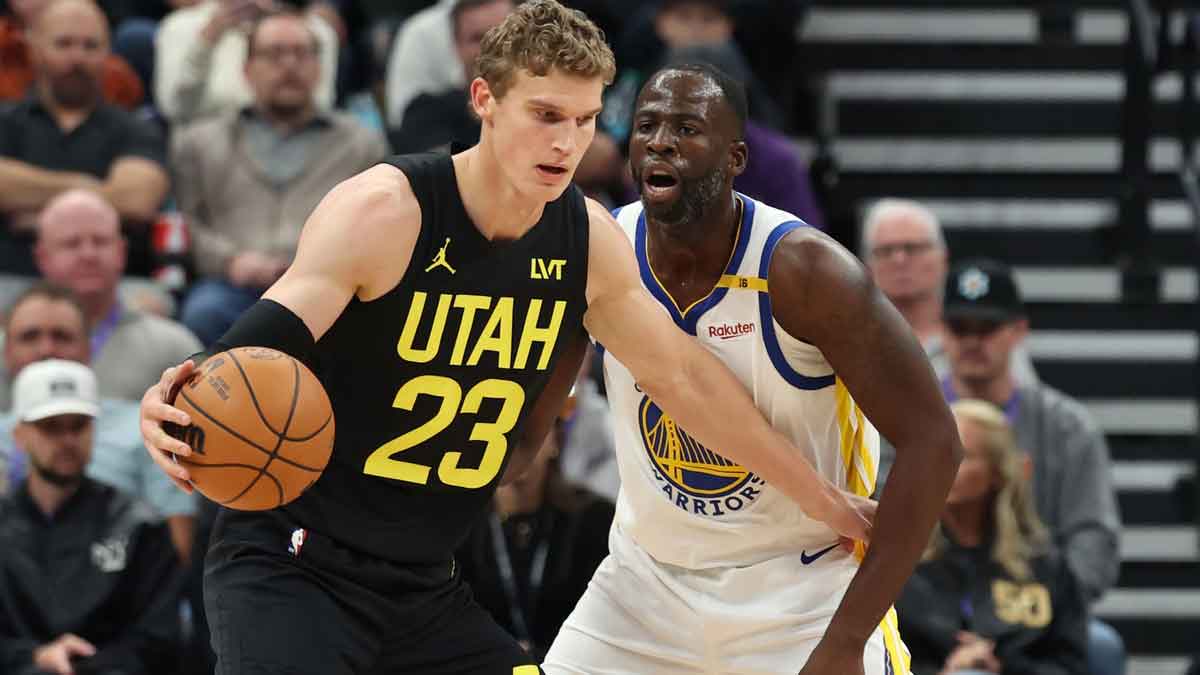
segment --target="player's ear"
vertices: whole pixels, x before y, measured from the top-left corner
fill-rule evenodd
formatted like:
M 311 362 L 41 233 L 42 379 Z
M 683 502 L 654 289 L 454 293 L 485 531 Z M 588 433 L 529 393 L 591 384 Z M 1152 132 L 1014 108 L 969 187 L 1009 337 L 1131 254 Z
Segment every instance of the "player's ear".
M 470 98 L 473 111 L 483 122 L 489 122 L 493 113 L 493 109 L 495 104 L 495 98 L 486 80 L 480 77 L 476 77 L 470 84 Z
M 729 171 L 732 176 L 736 176 L 740 175 L 745 171 L 748 161 L 748 148 L 745 142 L 740 140 L 736 140 L 731 143 L 729 155 Z

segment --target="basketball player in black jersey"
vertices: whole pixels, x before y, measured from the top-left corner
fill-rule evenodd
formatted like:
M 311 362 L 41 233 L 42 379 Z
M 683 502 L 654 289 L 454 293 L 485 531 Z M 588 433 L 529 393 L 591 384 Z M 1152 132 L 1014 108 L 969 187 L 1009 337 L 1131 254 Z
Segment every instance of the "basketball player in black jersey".
M 295 259 L 281 279 L 208 352 L 254 344 L 279 349 L 312 364 L 330 396 L 339 427 L 332 458 L 321 478 L 295 502 L 270 512 L 220 512 L 206 561 L 205 596 L 219 674 L 479 673 L 537 673 L 537 665 L 474 603 L 455 570 L 452 554 L 504 475 L 523 472 L 561 408 L 586 348 L 585 328 L 627 365 L 657 402 L 708 447 L 734 448 L 730 458 L 764 476 L 812 514 L 851 538 L 868 537 L 870 509 L 841 492 L 799 459 L 798 451 L 766 423 L 739 382 L 718 361 L 679 332 L 641 286 L 632 251 L 607 211 L 570 185 L 572 174 L 592 138 L 604 86 L 613 77 L 614 61 L 597 28 L 582 15 L 549 0 L 530 0 L 485 36 L 469 95 L 483 125 L 479 144 L 455 155 L 398 157 L 346 181 L 327 194 L 306 223 Z M 191 451 L 162 428 L 164 422 L 188 425 L 187 415 L 170 405 L 171 393 L 196 367 L 190 360 L 167 371 L 142 400 L 142 431 L 148 450 L 162 469 L 187 490 L 187 470 L 169 459 Z

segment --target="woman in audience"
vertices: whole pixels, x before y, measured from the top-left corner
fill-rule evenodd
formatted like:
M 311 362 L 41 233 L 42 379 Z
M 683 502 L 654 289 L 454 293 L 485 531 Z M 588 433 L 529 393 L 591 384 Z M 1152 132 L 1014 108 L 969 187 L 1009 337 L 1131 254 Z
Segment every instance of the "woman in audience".
M 1046 533 L 1037 516 L 1026 476 L 1026 461 L 1001 410 L 980 400 L 959 400 L 951 406 L 966 451 L 938 526 L 934 531 L 924 559 L 905 588 L 897 605 L 906 643 L 912 654 L 912 671 L 917 675 L 960 675 L 986 673 L 1021 675 L 1086 675 L 1086 605 L 1065 562 L 1048 548 Z

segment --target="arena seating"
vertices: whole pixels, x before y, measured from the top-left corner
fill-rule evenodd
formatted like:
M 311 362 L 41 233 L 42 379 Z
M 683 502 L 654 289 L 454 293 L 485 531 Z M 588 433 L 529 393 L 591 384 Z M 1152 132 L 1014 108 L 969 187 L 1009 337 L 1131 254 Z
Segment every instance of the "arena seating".
M 807 68 L 822 80 L 834 157 L 841 171 L 837 196 L 854 204 L 857 213 L 878 196 L 914 197 L 926 202 L 941 216 L 954 258 L 985 254 L 1014 264 L 1032 315 L 1031 349 L 1041 378 L 1086 403 L 1108 435 L 1124 523 L 1121 581 L 1095 608 L 1123 634 L 1131 654 L 1130 675 L 1179 674 L 1197 650 L 1196 626 L 1200 624 L 1200 583 L 1195 492 L 1197 352 L 1197 224 L 1179 189 L 1180 147 L 1174 138 L 1181 87 L 1179 74 L 1162 74 L 1154 83 L 1149 255 L 1159 274 L 1122 276 L 1129 262 L 1118 227 L 1118 198 L 1129 187 L 1122 174 L 1121 110 L 1127 23 L 1124 1 L 1106 0 L 1045 3 L 1031 0 L 817 0 L 800 30 Z M 1038 15 L 1049 5 L 1073 10 L 1073 20 Z M 797 141 L 812 153 L 812 140 Z

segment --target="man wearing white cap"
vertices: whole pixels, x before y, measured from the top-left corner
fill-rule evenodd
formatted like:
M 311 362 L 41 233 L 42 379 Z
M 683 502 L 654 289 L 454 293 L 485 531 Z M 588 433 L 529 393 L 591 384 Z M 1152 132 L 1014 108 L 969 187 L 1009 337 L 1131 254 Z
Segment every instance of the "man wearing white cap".
M 73 361 L 50 359 L 25 366 L 14 382 L 15 437 L 28 454 L 29 473 L 0 504 L 0 659 L 0 672 L 21 675 L 66 675 L 78 672 L 118 675 L 171 671 L 178 630 L 178 564 L 167 529 L 151 508 L 112 487 L 84 476 L 91 457 L 95 417 L 100 409 L 96 380 L 89 367 Z

